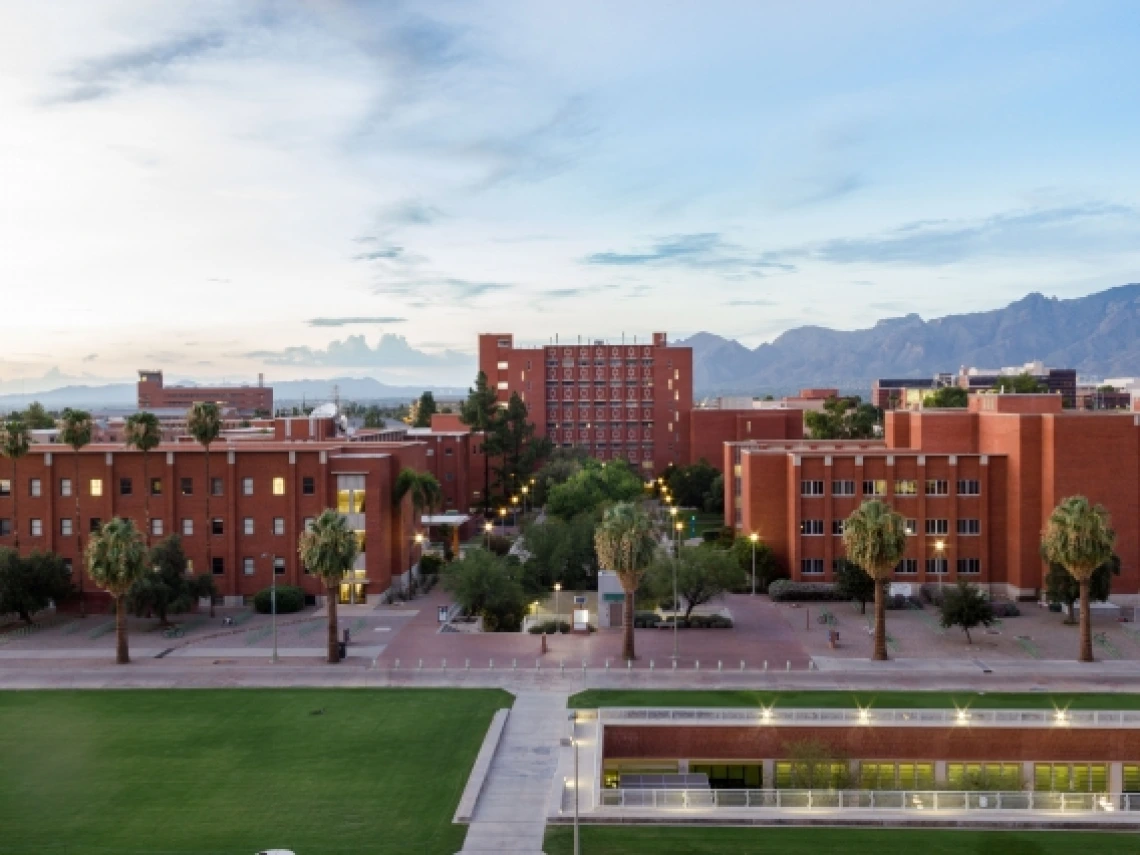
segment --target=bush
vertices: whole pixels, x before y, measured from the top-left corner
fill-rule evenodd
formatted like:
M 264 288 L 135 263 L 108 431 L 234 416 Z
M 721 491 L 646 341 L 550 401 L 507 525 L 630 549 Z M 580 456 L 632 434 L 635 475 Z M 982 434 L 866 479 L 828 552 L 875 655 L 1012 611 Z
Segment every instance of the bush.
M 287 614 L 301 611 L 305 604 L 305 592 L 299 587 L 279 584 L 276 588 L 276 614 Z M 254 595 L 254 607 L 257 612 L 263 614 L 268 614 L 272 612 L 272 588 L 265 588 Z
M 719 615 L 695 615 L 686 620 L 680 617 L 676 620 L 678 629 L 723 629 L 732 628 L 733 624 L 732 619 Z M 660 629 L 672 629 L 673 623 L 671 618 L 666 618 L 653 625 Z
M 888 595 L 885 600 L 885 608 L 888 610 L 904 610 L 912 608 L 923 609 L 922 601 L 917 596 L 907 596 L 900 594 L 894 595 Z
M 433 576 L 439 573 L 443 566 L 444 562 L 443 557 L 434 553 L 424 553 L 420 559 L 419 565 L 421 576 Z
M 1020 616 L 1021 612 L 1015 603 L 1002 601 L 992 603 L 992 613 L 995 618 L 999 618 Z
M 721 539 L 721 533 L 717 530 L 713 530 L 705 530 L 701 536 L 704 543 L 718 543 Z
M 569 633 L 571 629 L 569 622 L 563 621 L 548 620 L 531 626 L 528 631 L 531 634 L 544 634 Z
M 491 535 L 487 540 L 489 550 L 494 554 L 501 557 L 507 556 L 511 547 L 511 541 L 509 537 L 502 535 Z
M 834 585 L 827 583 L 817 583 L 795 582 L 783 579 L 778 579 L 770 584 L 768 590 L 769 597 L 775 602 L 795 602 L 834 601 L 842 599 L 836 591 Z
M 634 618 L 634 624 L 635 628 L 654 628 L 660 623 L 661 617 L 655 612 L 646 612 L 636 612 Z

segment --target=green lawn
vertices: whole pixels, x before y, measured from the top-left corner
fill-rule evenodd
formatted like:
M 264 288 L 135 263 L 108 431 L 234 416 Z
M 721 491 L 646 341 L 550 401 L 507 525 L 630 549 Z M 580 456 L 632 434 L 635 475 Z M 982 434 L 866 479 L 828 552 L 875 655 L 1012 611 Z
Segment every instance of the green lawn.
M 1087 832 L 1022 832 L 951 830 L 883 830 L 755 828 L 705 828 L 648 826 L 640 827 L 586 826 L 581 829 L 581 848 L 583 852 L 610 855 L 719 855 L 830 855 L 884 855 L 896 853 L 920 852 L 924 855 L 961 855 L 966 852 L 984 855 L 1073 855 L 1077 853 L 1096 853 L 1100 855 L 1123 855 L 1137 852 L 1136 834 Z M 572 829 L 568 827 L 548 828 L 544 848 L 546 855 L 572 855 Z
M 1140 710 L 1140 694 L 1092 693 L 993 693 L 900 691 L 794 691 L 698 690 L 692 691 L 588 690 L 570 697 L 570 708 L 670 706 L 675 707 L 745 707 L 766 706 L 834 708 L 872 705 L 881 708 L 933 708 L 974 707 L 998 709 L 1014 709 L 1061 708 L 1079 710 Z
M 452 826 L 451 819 L 494 710 L 512 704 L 504 691 L 414 690 L 241 690 L 0 692 L 0 852 L 121 855 L 172 853 L 252 853 L 267 847 L 291 848 L 301 855 L 356 855 L 360 853 L 456 853 L 462 846 L 466 826 Z

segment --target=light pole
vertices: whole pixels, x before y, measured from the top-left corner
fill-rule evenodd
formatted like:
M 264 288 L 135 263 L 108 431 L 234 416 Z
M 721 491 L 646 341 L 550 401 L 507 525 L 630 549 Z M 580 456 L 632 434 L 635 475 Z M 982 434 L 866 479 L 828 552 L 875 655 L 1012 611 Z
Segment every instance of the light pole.
M 420 554 L 419 558 L 422 559 L 423 551 L 424 536 L 421 532 L 417 532 L 414 537 L 413 540 L 416 545 L 420 547 Z M 408 582 L 405 590 L 410 592 L 410 587 L 413 575 L 415 565 L 413 562 L 413 565 L 409 567 L 408 578 Z
M 501 534 L 505 536 L 505 530 L 506 522 L 505 524 L 506 510 L 504 507 L 500 507 L 499 511 Z
M 278 653 L 278 646 L 276 602 L 276 571 L 275 564 L 271 562 L 271 612 L 273 645 L 272 650 L 272 663 L 276 664 L 279 660 Z M 262 553 L 262 558 L 269 557 L 273 561 L 273 556 L 269 553 Z
M 574 750 L 574 824 L 573 847 L 573 855 L 580 855 L 579 820 L 579 792 L 580 788 L 579 771 L 579 742 L 576 731 L 577 717 L 577 710 L 573 714 L 573 735 L 572 739 Z
M 679 558 L 679 532 L 681 527 L 680 523 L 676 521 L 678 510 L 676 507 L 670 507 L 669 511 L 674 523 L 674 527 L 678 533 L 677 538 L 677 544 L 674 556 Z
M 484 523 L 485 539 L 485 547 L 489 552 L 490 548 L 490 539 L 493 528 L 493 523 L 489 522 Z
M 941 565 L 943 558 L 945 547 L 945 541 L 941 539 L 937 539 L 934 544 L 936 556 L 936 565 L 938 568 L 939 589 L 940 599 L 944 596 L 943 589 L 945 570 Z
M 751 543 L 752 558 L 751 595 L 755 597 L 756 591 L 756 548 L 759 537 L 757 533 L 753 532 L 749 536 Z
M 524 518 L 527 512 L 526 503 L 527 497 L 529 490 L 528 486 L 524 485 L 521 489 L 522 497 L 522 510 Z
M 560 582 L 555 582 L 554 587 L 556 598 L 556 603 L 554 619 L 560 635 L 561 634 L 560 623 L 560 592 L 562 587 Z
M 677 544 L 676 555 L 673 565 L 673 624 L 674 628 L 673 639 L 673 659 L 675 663 L 678 659 L 678 621 L 679 603 L 678 580 L 678 573 L 680 541 L 680 535 L 683 525 L 680 521 L 675 523 L 675 528 L 677 535 Z

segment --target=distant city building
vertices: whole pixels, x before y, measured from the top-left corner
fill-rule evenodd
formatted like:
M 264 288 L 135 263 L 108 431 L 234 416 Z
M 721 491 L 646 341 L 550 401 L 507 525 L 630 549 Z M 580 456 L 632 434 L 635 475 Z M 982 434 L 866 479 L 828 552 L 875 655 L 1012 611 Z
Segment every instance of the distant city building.
M 1048 368 L 1039 360 L 1022 365 L 992 369 L 962 366 L 957 373 L 940 373 L 928 378 L 902 378 L 878 379 L 873 383 L 871 399 L 873 404 L 883 410 L 914 409 L 921 407 L 926 397 L 938 389 L 955 386 L 971 392 L 990 390 L 1003 378 L 1010 378 L 1025 374 L 1035 379 L 1050 393 L 1060 394 L 1063 407 L 1075 407 L 1077 403 L 1077 377 L 1075 368 Z
M 152 411 L 164 409 L 186 410 L 196 402 L 211 402 L 249 416 L 261 410 L 268 415 L 273 415 L 273 389 L 264 385 L 262 375 L 258 375 L 258 386 L 235 386 L 217 387 L 195 386 L 165 386 L 162 370 L 140 370 L 137 388 L 138 409 Z

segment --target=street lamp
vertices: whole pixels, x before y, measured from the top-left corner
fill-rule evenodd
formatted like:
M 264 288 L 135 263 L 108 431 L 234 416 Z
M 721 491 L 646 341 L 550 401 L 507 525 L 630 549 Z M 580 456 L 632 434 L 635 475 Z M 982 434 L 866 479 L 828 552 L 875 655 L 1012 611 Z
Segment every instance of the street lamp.
M 678 573 L 680 541 L 680 533 L 683 527 L 682 522 L 675 522 L 676 538 L 676 552 L 675 559 L 673 563 L 673 625 L 674 629 L 673 638 L 673 661 L 676 663 L 678 659 L 678 616 L 679 608 Z M 672 509 L 675 514 L 676 509 Z
M 505 535 L 505 522 L 506 510 L 504 507 L 500 507 L 498 511 L 500 519 L 501 534 Z
M 574 823 L 573 846 L 573 855 L 580 855 L 579 820 L 579 792 L 580 788 L 579 769 L 579 741 L 577 737 L 577 710 L 572 713 L 573 719 L 573 735 L 572 739 L 574 750 Z
M 752 559 L 751 596 L 755 596 L 756 592 L 756 547 L 760 536 L 754 532 L 749 535 L 749 540 L 751 541 Z
M 485 546 L 488 551 L 490 550 L 490 538 L 493 528 L 493 524 L 489 521 L 484 524 L 485 538 Z
M 524 485 L 521 489 L 523 506 L 523 513 L 525 517 L 526 511 L 526 501 L 529 490 L 528 486 Z
M 560 623 L 560 592 L 562 587 L 560 582 L 556 582 L 554 585 L 554 589 L 556 594 L 556 603 L 554 619 L 559 630 L 559 634 L 561 634 Z
M 939 586 L 940 597 L 943 592 L 943 588 L 945 572 L 945 568 L 941 567 L 940 563 L 943 559 L 945 547 L 945 540 L 939 539 L 934 542 L 934 547 L 937 558 L 936 558 L 938 570 Z
M 275 564 L 271 564 L 271 604 L 273 647 L 272 650 L 272 661 L 275 665 L 279 661 L 278 652 L 278 646 L 276 600 L 276 571 Z M 261 558 L 269 557 L 273 562 L 274 558 L 270 553 L 261 553 Z

